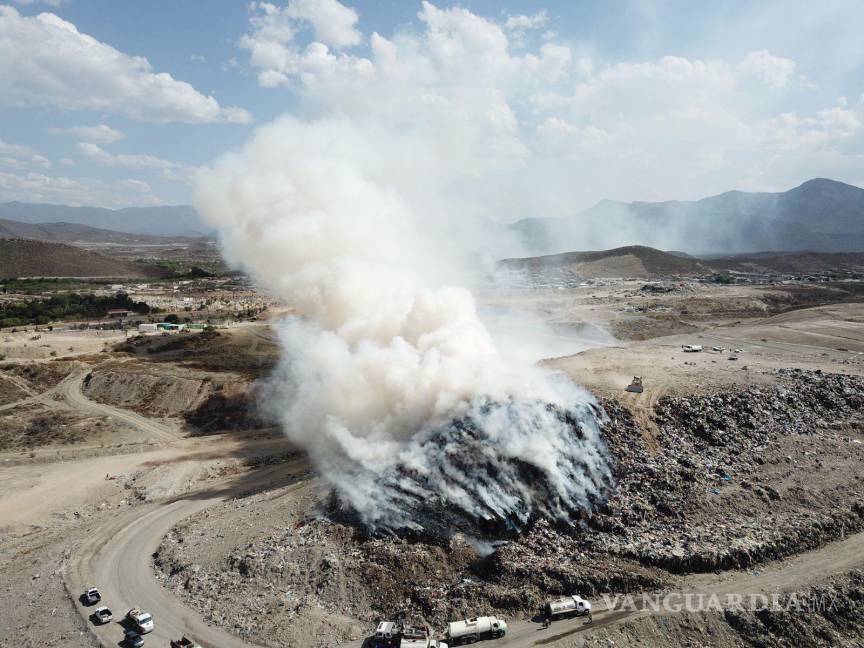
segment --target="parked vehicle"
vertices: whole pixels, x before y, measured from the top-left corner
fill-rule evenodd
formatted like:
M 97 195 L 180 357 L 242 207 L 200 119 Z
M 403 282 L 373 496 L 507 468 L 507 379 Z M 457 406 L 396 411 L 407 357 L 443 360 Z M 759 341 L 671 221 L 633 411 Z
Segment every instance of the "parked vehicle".
M 544 607 L 546 619 L 551 620 L 572 616 L 585 616 L 591 614 L 591 603 L 577 595 L 571 595 L 547 602 Z
M 425 625 L 410 625 L 399 622 L 384 621 L 378 624 L 374 637 L 373 648 L 448 648 L 447 644 L 432 637 L 431 629 Z
M 702 345 L 682 345 L 682 350 L 689 353 L 696 352 L 702 352 L 703 350 Z
M 139 648 L 144 645 L 144 638 L 137 631 L 133 630 L 127 630 L 124 635 L 124 641 L 125 645 L 131 648 Z
M 84 594 L 82 596 L 82 600 L 85 605 L 92 605 L 101 601 L 101 594 L 97 588 L 92 587 L 85 590 Z
M 449 623 L 446 635 L 447 641 L 453 644 L 473 643 L 482 639 L 495 639 L 505 636 L 508 627 L 504 620 L 493 616 L 483 616 Z
M 152 616 L 148 613 L 142 611 L 138 608 L 132 608 L 127 613 L 126 618 L 130 621 L 140 634 L 146 634 L 153 631 L 154 626 Z
M 92 616 L 95 623 L 102 625 L 111 622 L 113 619 L 113 614 L 111 610 L 106 606 L 101 606 L 94 611 Z
M 388 648 L 398 646 L 400 637 L 400 625 L 395 622 L 389 621 L 383 621 L 378 624 L 374 637 L 374 644 L 375 648 Z
M 184 636 L 179 640 L 170 640 L 170 648 L 201 648 L 201 646 L 185 636 Z

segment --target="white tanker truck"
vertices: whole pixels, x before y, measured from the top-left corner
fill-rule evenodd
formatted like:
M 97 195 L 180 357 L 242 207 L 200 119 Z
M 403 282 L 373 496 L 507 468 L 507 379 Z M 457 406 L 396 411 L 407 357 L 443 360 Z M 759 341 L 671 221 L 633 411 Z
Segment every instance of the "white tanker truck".
M 374 636 L 373 647 L 378 648 L 448 648 L 447 644 L 432 638 L 431 629 L 425 625 L 410 625 L 399 622 L 382 621 L 378 625 Z
M 563 597 L 547 602 L 544 607 L 545 615 L 546 619 L 550 621 L 569 616 L 582 616 L 591 615 L 591 604 L 577 595 L 572 595 Z
M 447 641 L 453 644 L 473 643 L 482 639 L 495 639 L 505 636 L 508 627 L 504 620 L 493 616 L 485 616 L 449 623 L 446 635 Z

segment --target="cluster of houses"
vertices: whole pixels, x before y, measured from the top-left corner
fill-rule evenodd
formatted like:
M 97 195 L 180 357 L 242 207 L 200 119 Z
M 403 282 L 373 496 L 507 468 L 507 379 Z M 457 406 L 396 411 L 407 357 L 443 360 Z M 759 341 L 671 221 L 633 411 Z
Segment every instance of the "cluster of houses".
M 157 323 L 142 323 L 138 325 L 138 332 L 143 333 L 164 331 L 165 332 L 177 332 L 187 330 L 201 330 L 205 329 L 209 326 L 204 323 L 178 323 L 161 322 Z

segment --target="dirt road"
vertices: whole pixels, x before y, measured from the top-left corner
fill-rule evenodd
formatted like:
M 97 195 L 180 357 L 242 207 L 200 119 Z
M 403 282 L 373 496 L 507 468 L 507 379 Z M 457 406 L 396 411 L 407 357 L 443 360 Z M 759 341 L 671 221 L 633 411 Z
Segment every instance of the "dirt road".
M 156 581 L 151 558 L 164 536 L 183 519 L 240 493 L 226 481 L 223 487 L 189 495 L 166 502 L 135 508 L 103 525 L 74 551 L 66 577 L 69 592 L 76 594 L 93 583 L 102 589 L 105 602 L 120 616 L 132 606 L 140 606 L 153 614 L 157 630 L 147 639 L 166 646 L 169 639 L 187 632 L 207 648 L 247 648 L 252 645 L 220 629 L 209 626 L 194 612 Z M 833 574 L 864 566 L 864 534 L 856 534 L 844 540 L 775 564 L 766 565 L 755 571 L 729 572 L 719 575 L 696 575 L 686 579 L 681 592 L 724 595 L 796 591 Z M 594 601 L 596 613 L 592 624 L 580 618 L 557 621 L 547 630 L 536 622 L 511 620 L 507 637 L 491 644 L 498 648 L 528 648 L 532 646 L 553 645 L 576 634 L 619 623 L 658 612 L 612 609 L 604 610 L 602 601 Z M 284 479 L 286 472 L 295 471 L 298 480 L 307 469 L 304 459 L 263 469 L 241 487 L 246 490 L 264 490 L 277 476 Z M 114 623 L 93 629 L 104 646 L 115 646 L 122 634 L 120 627 Z M 369 643 L 357 642 L 357 648 Z M 87 615 L 87 608 L 79 607 Z
M 129 410 L 121 409 L 91 400 L 84 395 L 81 388 L 86 372 L 80 371 L 74 373 L 60 383 L 57 388 L 57 392 L 63 396 L 69 406 L 79 411 L 98 416 L 107 416 L 121 421 L 138 430 L 153 439 L 169 443 L 178 440 L 178 434 L 168 426 L 163 423 L 147 418 Z
M 135 605 L 153 614 L 155 630 L 147 636 L 147 642 L 166 647 L 170 639 L 187 634 L 207 648 L 245 648 L 252 645 L 220 629 L 207 625 L 196 612 L 187 608 L 172 593 L 161 586 L 154 577 L 153 556 L 164 536 L 180 521 L 208 507 L 252 489 L 266 489 L 274 480 L 284 483 L 286 473 L 295 475 L 300 480 L 308 469 L 304 458 L 293 462 L 260 469 L 252 480 L 244 482 L 241 487 L 232 487 L 228 481 L 210 485 L 207 491 L 166 502 L 135 508 L 102 526 L 75 550 L 65 576 L 67 587 L 71 595 L 78 596 L 87 586 L 98 585 L 103 596 L 102 604 L 110 606 L 115 616 L 115 622 L 102 626 L 91 626 L 101 645 L 114 648 L 122 637 L 124 631 L 119 623 L 126 611 Z M 79 601 L 78 606 L 83 615 L 89 615 L 93 609 L 81 606 Z
M 95 416 L 106 416 L 122 422 L 137 430 L 143 435 L 142 441 L 151 440 L 171 443 L 179 438 L 178 433 L 165 423 L 144 417 L 132 411 L 118 408 L 91 400 L 82 391 L 83 382 L 90 369 L 85 366 L 79 366 L 55 386 L 38 394 L 32 394 L 27 398 L 0 406 L 0 411 L 37 403 L 54 407 L 65 405 L 74 410 Z

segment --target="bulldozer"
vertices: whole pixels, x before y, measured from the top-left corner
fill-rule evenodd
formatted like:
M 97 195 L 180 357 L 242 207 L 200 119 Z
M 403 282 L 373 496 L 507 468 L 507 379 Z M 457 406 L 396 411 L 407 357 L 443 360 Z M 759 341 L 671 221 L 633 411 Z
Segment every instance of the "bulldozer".
M 634 376 L 630 384 L 626 388 L 626 392 L 641 393 L 644 391 L 643 388 L 642 377 L 640 376 Z

